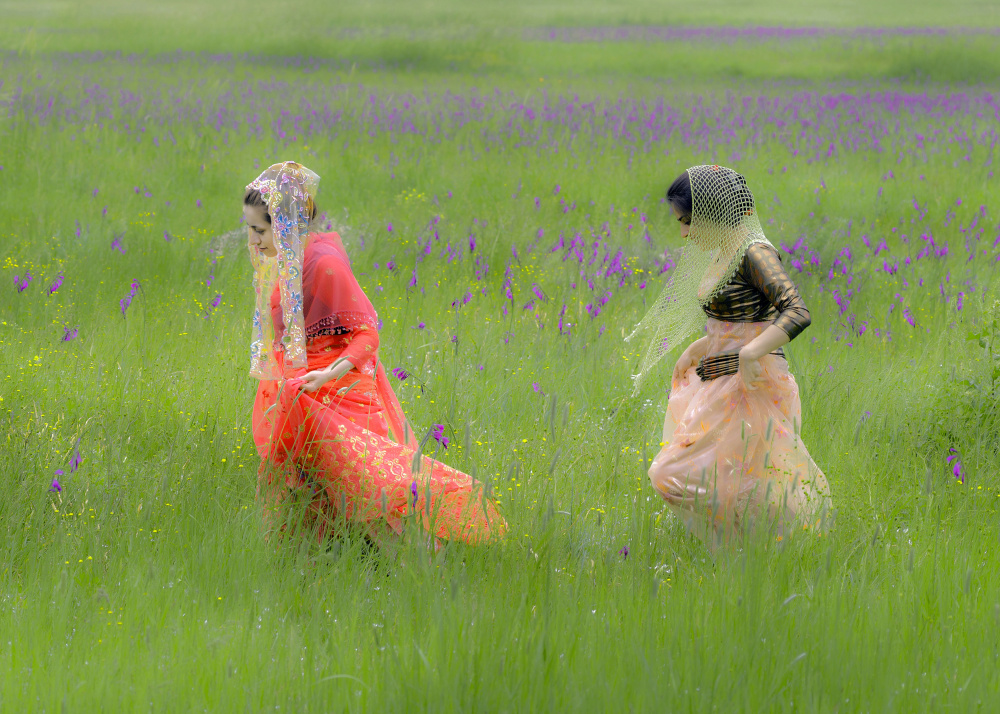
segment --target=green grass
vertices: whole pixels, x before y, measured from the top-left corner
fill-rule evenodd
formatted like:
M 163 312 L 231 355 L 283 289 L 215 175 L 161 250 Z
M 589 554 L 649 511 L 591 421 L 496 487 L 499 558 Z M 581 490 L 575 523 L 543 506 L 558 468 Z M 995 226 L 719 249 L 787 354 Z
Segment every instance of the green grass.
M 178 0 L 153 3 L 85 0 L 38 3 L 0 2 L 5 21 L 0 29 L 0 46 L 23 55 L 66 52 L 172 53 L 178 51 L 331 58 L 363 67 L 373 65 L 449 75 L 498 72 L 528 77 L 552 75 L 672 78 L 683 83 L 692 78 L 752 78 L 841 79 L 904 78 L 953 82 L 996 81 L 1000 76 L 994 37 L 890 37 L 876 43 L 809 39 L 765 46 L 740 42 L 651 42 L 567 45 L 527 40 L 523 32 L 529 28 L 730 25 L 745 27 L 896 28 L 932 27 L 986 29 L 1000 27 L 1000 9 L 995 3 L 977 0 L 944 3 L 846 0 L 833 6 L 811 0 L 731 2 L 625 1 L 594 3 L 539 3 L 527 0 L 489 0 L 467 3 L 450 1 L 402 2 L 394 0 L 354 3 L 307 0 L 290 7 L 281 2 L 248 9 L 245 2 Z
M 86 11 L 98 32 L 4 58 L 0 100 L 19 102 L 0 122 L 0 418 L 5 423 L 0 450 L 0 709 L 7 711 L 497 711 L 991 711 L 1000 695 L 996 633 L 1000 627 L 997 377 L 983 341 L 997 338 L 995 251 L 967 263 L 960 230 L 996 192 L 987 145 L 914 151 L 913 132 L 989 131 L 990 116 L 881 115 L 893 129 L 885 151 L 842 152 L 820 162 L 789 154 L 798 126 L 745 147 L 738 165 L 755 189 L 767 233 L 776 246 L 805 236 L 824 261 L 816 275 L 796 274 L 814 324 L 787 349 L 802 392 L 804 440 L 830 482 L 838 515 L 829 533 L 776 539 L 765 532 L 712 556 L 667 513 L 645 476 L 659 445 L 669 364 L 629 399 L 637 348 L 621 341 L 662 282 L 644 275 L 595 281 L 615 296 L 592 321 L 579 264 L 549 251 L 560 233 L 608 229 L 607 243 L 643 269 L 679 240 L 658 199 L 669 181 L 689 163 L 727 160 L 734 148 L 715 138 L 700 151 L 676 138 L 651 146 L 546 124 L 544 142 L 522 147 L 502 135 L 506 114 L 450 129 L 440 137 L 368 135 L 357 127 L 370 98 L 508 92 L 538 110 L 545 97 L 684 103 L 694 95 L 792 97 L 796 92 L 947 91 L 951 85 L 918 82 L 916 72 L 873 69 L 820 43 L 811 70 L 768 62 L 793 51 L 779 44 L 753 47 L 741 79 L 728 78 L 722 56 L 684 65 L 703 80 L 643 68 L 668 56 L 638 45 L 519 47 L 477 69 L 439 59 L 456 50 L 442 40 L 421 42 L 431 58 L 410 62 L 368 50 L 387 70 L 346 62 L 308 71 L 266 61 L 71 61 L 48 54 L 61 48 L 251 50 L 234 18 L 215 28 L 221 47 L 208 42 L 212 11 L 182 19 L 163 10 L 163 32 L 151 34 L 152 5 L 130 20 Z M 269 161 L 294 155 L 322 175 L 319 204 L 343 230 L 356 272 L 383 319 L 382 360 L 413 372 L 398 392 L 417 429 L 444 422 L 453 441 L 438 457 L 490 481 L 511 528 L 505 543 L 476 549 L 452 545 L 434 556 L 408 545 L 396 561 L 373 554 L 349 534 L 320 553 L 303 542 L 264 543 L 254 502 L 257 459 L 248 432 L 254 383 L 247 375 L 251 272 L 237 227 L 241 189 Z M 341 129 L 288 143 L 238 130 L 219 131 L 178 111 L 246 110 L 245 86 L 254 87 L 268 119 L 283 96 L 344 112 Z M 929 213 L 921 227 L 950 242 L 951 252 L 890 277 L 866 251 L 859 234 L 887 240 L 892 256 L 906 255 L 915 197 Z M 83 91 L 97 83 L 116 100 L 124 88 L 145 98 L 97 125 L 56 114 L 44 124 L 34 117 L 35 97 L 62 96 L 56 110 L 81 106 Z M 863 337 L 849 339 L 824 275 L 843 245 L 851 245 L 862 290 L 850 310 L 872 324 Z M 898 20 L 914 24 L 986 22 L 992 7 L 968 3 L 948 15 L 930 6 Z M 584 5 L 579 24 L 671 21 L 651 3 L 629 15 Z M 876 25 L 897 17 L 869 2 L 859 15 L 812 14 L 802 22 Z M 480 282 L 470 255 L 452 263 L 439 256 L 444 245 L 465 246 L 472 231 L 490 272 Z M 532 14 L 527 3 L 511 15 L 520 24 L 569 23 L 565 7 Z M 65 470 L 77 441 L 84 462 L 56 495 L 47 491 L 55 469 Z M 747 4 L 733 21 L 778 23 L 777 5 Z M 433 216 L 442 215 L 433 255 L 417 263 L 416 248 Z M 463 12 L 440 4 L 427 24 L 464 28 Z M 960 451 L 968 476 L 960 484 L 944 462 L 952 446 Z M 509 264 L 517 300 L 504 318 L 501 285 Z M 135 278 L 143 287 L 123 318 L 118 304 Z M 276 53 L 309 27 L 281 25 Z M 521 310 L 536 282 L 549 298 L 535 310 Z M 689 22 L 721 20 L 712 4 L 684 16 Z M 375 10 L 341 12 L 356 26 L 374 24 Z M 555 323 L 565 303 L 573 335 L 560 337 Z M 22 294 L 10 285 L 27 268 L 36 278 Z M 642 211 L 650 217 L 651 245 L 634 226 Z M 12 15 L 23 28 L 46 16 L 35 10 Z M 352 59 L 332 52 L 306 44 L 295 53 Z M 182 106 L 154 104 L 160 90 L 171 90 Z M 52 5 L 51 25 L 69 22 L 66 6 Z M 992 245 L 997 217 L 990 211 L 982 246 Z M 45 290 L 61 271 L 66 283 L 51 297 Z M 902 321 L 900 292 L 918 327 Z M 458 310 L 450 306 L 468 290 L 475 298 Z M 994 50 L 977 59 L 990 68 L 1000 60 Z M 79 337 L 63 343 L 64 326 L 77 326 Z M 218 293 L 223 304 L 206 319 L 203 314 Z M 126 253 L 109 248 L 119 233 Z M 415 265 L 419 288 L 406 288 Z M 563 214 L 560 198 L 579 206 Z

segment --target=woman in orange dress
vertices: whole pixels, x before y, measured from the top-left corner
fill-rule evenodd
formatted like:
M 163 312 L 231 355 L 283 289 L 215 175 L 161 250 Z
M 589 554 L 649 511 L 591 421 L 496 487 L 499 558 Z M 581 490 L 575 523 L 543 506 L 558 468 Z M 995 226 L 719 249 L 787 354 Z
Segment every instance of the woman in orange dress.
M 354 275 L 338 234 L 310 232 L 319 177 L 298 163 L 274 164 L 246 188 L 243 217 L 249 228 L 249 249 L 255 272 L 256 305 L 251 350 L 251 374 L 260 380 L 253 411 L 253 435 L 262 460 L 257 490 L 271 528 L 278 527 L 284 506 L 293 498 L 305 500 L 305 521 L 322 540 L 350 522 L 374 539 L 402 532 L 406 520 L 413 520 L 436 539 L 483 543 L 503 536 L 506 525 L 481 483 L 439 461 L 423 456 L 379 360 L 378 316 Z

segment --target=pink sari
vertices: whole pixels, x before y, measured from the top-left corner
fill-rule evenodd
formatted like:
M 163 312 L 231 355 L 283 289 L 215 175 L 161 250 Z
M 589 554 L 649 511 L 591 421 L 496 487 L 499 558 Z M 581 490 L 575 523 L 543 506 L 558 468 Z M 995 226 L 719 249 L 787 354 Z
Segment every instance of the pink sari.
M 793 520 L 806 527 L 816 525 L 829 505 L 829 489 L 825 476 L 814 463 L 800 437 L 801 409 L 798 388 L 784 358 L 768 354 L 760 360 L 764 375 L 753 390 L 746 389 L 741 374 L 728 375 L 704 383 L 691 367 L 679 383 L 673 383 L 664 426 L 664 446 L 648 470 L 653 486 L 691 530 L 710 542 L 745 530 L 753 519 L 762 515 L 782 528 Z M 767 328 L 770 323 L 735 323 L 708 319 L 708 355 L 744 346 Z
M 257 492 L 275 526 L 284 503 L 292 497 L 306 500 L 306 522 L 322 540 L 346 522 L 356 524 L 372 537 L 402 532 L 405 521 L 412 520 L 439 539 L 480 543 L 501 537 L 507 526 L 480 484 L 467 475 L 427 456 L 416 457 L 417 444 L 378 357 L 378 317 L 356 280 L 337 234 L 313 235 L 304 253 L 303 284 L 308 366 L 285 373 L 282 350 L 276 349 L 274 357 L 287 379 L 260 381 L 253 412 L 253 434 L 262 461 Z M 343 377 L 311 393 L 301 391 L 299 377 L 312 370 L 325 369 L 343 357 L 355 366 Z M 276 288 L 271 302 L 277 345 L 282 334 L 280 297 Z

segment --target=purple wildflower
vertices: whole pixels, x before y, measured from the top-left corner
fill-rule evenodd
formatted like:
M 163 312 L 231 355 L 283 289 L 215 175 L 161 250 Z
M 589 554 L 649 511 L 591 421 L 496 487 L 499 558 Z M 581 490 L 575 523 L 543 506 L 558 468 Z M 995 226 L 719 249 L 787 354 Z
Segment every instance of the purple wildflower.
M 411 288 L 415 287 L 417 284 L 417 270 L 415 265 L 413 270 L 411 278 L 408 284 L 408 287 Z
M 65 280 L 61 272 L 53 283 L 48 287 L 48 294 L 51 295 L 55 293 L 61 286 Z
M 433 424 L 432 437 L 442 445 L 445 449 L 448 447 L 449 441 L 448 437 L 444 436 L 444 425 L 440 424 Z
M 630 552 L 627 543 L 617 552 L 623 556 L 623 560 L 627 560 Z
M 564 322 L 564 317 L 567 309 L 567 305 L 563 303 L 562 309 L 559 315 L 558 327 L 561 335 L 569 335 L 572 324 Z
M 31 274 L 29 269 L 24 275 L 23 280 L 20 276 L 14 275 L 14 283 L 16 288 L 19 293 L 23 292 L 27 287 L 29 283 L 33 280 L 33 276 Z
M 410 376 L 408 372 L 404 369 L 399 367 L 392 369 L 392 373 L 399 381 L 404 381 Z
M 48 489 L 50 493 L 51 492 L 61 493 L 62 487 L 58 479 L 61 476 L 65 473 L 61 470 L 56 470 L 55 475 L 53 479 L 50 488 Z
M 964 485 L 965 479 L 965 471 L 960 458 L 960 454 L 954 446 L 949 449 L 949 455 L 946 459 L 946 462 L 951 468 L 952 475 Z
M 411 508 L 415 508 L 417 503 L 418 497 L 418 485 L 416 479 L 410 483 L 411 504 Z
M 70 473 L 72 473 L 76 471 L 82 463 L 82 458 L 79 452 L 78 445 L 74 447 L 74 453 L 69 463 Z
M 115 235 L 110 247 L 114 250 L 116 249 L 123 254 L 126 252 L 126 249 L 122 246 L 121 241 L 123 234 Z
M 65 334 L 61 341 L 67 342 L 75 339 L 78 335 L 78 326 L 72 328 L 64 327 Z
M 130 291 L 120 302 L 121 311 L 124 316 L 139 288 L 139 284 L 137 280 L 133 280 L 130 287 Z
M 387 224 L 387 232 L 390 233 L 393 231 L 393 226 L 391 222 L 390 222 L 388 223 Z

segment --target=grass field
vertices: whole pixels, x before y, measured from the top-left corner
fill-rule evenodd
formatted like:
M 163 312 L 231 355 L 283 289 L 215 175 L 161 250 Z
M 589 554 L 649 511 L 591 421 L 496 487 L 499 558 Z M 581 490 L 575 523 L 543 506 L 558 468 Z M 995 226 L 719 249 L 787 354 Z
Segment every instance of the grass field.
M 1000 17 L 988 2 L 932 6 L 848 2 L 835 11 L 777 4 L 511 4 L 364 4 L 333 10 L 170 4 L 0 4 L 8 19 L 0 37 L 0 416 L 5 424 L 0 459 L 0 709 L 7 711 L 993 711 L 1000 700 L 1000 513 L 998 387 L 1000 212 L 995 203 Z M 489 482 L 511 527 L 505 543 L 477 549 L 450 546 L 432 557 L 413 545 L 394 563 L 347 535 L 322 553 L 291 541 L 279 550 L 263 541 L 253 499 L 258 460 L 248 433 L 254 383 L 247 375 L 252 276 L 239 226 L 241 189 L 272 161 L 297 158 L 322 176 L 319 207 L 345 238 L 358 276 L 384 321 L 382 361 L 412 374 L 396 388 L 418 431 L 443 422 L 452 442 L 436 456 Z M 755 192 L 764 227 L 802 291 L 814 322 L 787 350 L 802 393 L 804 441 L 829 479 L 837 513 L 830 532 L 776 540 L 763 534 L 712 556 L 665 510 L 645 474 L 659 446 L 670 364 L 630 397 L 639 348 L 622 340 L 667 279 L 681 242 L 660 197 L 685 166 L 714 161 L 741 169 Z M 808 33 L 749 31 L 733 40 L 722 26 L 814 28 Z

